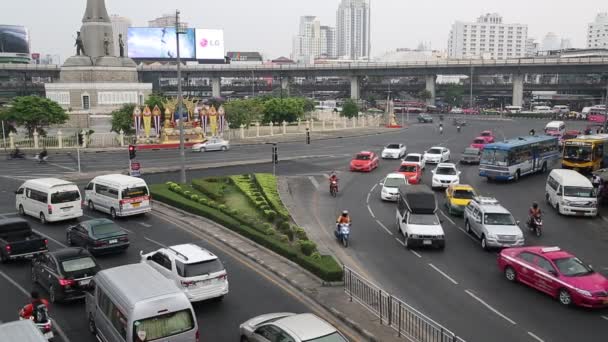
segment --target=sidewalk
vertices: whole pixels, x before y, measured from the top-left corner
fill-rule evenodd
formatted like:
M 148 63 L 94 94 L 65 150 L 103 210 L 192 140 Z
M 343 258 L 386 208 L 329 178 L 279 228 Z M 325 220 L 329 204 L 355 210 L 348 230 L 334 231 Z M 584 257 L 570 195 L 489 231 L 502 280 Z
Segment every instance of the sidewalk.
M 294 263 L 214 222 L 158 202 L 154 202 L 155 212 L 169 220 L 183 223 L 182 227 L 192 233 L 216 240 L 265 269 L 284 281 L 302 295 L 324 309 L 343 325 L 342 330 L 352 330 L 351 334 L 358 334 L 352 342 L 365 341 L 375 342 L 380 341 L 401 341 L 392 329 L 379 324 L 379 319 L 366 310 L 358 303 L 349 301 L 349 297 L 345 294 L 342 283 L 338 284 L 331 284 L 325 283 L 315 276 Z

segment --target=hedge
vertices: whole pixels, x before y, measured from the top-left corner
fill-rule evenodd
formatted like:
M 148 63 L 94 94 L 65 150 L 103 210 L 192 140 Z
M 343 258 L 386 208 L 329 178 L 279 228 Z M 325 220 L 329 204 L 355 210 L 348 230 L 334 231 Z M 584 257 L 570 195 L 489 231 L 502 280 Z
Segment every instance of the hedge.
M 224 193 L 223 193 L 225 185 L 218 179 L 196 179 L 192 181 L 192 187 L 215 201 L 222 202 L 223 204 L 224 200 L 223 199 Z
M 255 185 L 251 180 L 250 175 L 241 175 L 239 176 L 229 176 L 229 178 L 233 183 L 250 201 L 254 206 L 263 212 L 260 207 L 264 205 L 269 205 L 263 197 L 261 200 L 256 199 L 261 196 L 255 194 L 257 193 L 259 194 Z
M 151 193 L 154 199 L 197 215 L 203 216 L 216 222 L 291 260 L 326 281 L 341 281 L 343 278 L 343 272 L 342 268 L 332 256 L 324 255 L 319 258 L 314 253 L 310 256 L 305 255 L 295 247 L 285 243 L 280 242 L 274 235 L 265 235 L 266 232 L 260 231 L 216 209 L 208 207 L 199 203 L 192 202 L 178 193 L 170 191 L 167 185 L 163 184 L 155 184 L 150 186 Z
M 547 113 L 527 112 L 523 112 L 519 113 L 506 113 L 505 115 L 506 117 L 515 118 L 532 118 L 547 119 L 551 119 L 555 117 L 555 113 Z
M 265 173 L 258 173 L 254 175 L 254 179 L 259 188 L 273 209 L 282 217 L 288 219 L 290 216 L 289 212 L 282 202 L 279 195 L 277 182 L 277 178 L 271 174 Z

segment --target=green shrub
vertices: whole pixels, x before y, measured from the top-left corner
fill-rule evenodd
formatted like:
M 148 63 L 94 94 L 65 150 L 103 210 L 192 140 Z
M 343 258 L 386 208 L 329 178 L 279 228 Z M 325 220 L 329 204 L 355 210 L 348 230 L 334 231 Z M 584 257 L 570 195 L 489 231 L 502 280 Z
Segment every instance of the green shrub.
M 264 205 L 260 205 L 259 208 L 258 206 L 259 210 L 263 211 L 267 211 L 271 209 L 270 206 L 269 206 L 265 204 L 262 204 Z
M 201 197 L 195 194 L 194 194 L 190 196 L 190 199 L 194 201 L 199 201 L 197 200 Z
M 293 230 L 291 229 L 289 229 L 281 232 L 287 235 L 290 241 L 294 241 L 295 239 L 295 234 Z
M 266 173 L 259 173 L 255 174 L 253 179 L 260 190 L 272 208 L 282 217 L 287 219 L 290 217 L 289 212 L 282 202 L 279 195 L 278 190 L 277 179 L 274 175 Z
M 294 230 L 295 235 L 298 240 L 308 240 L 308 238 L 306 232 L 303 228 L 299 227 L 294 227 L 293 232 Z
M 311 259 L 316 260 L 321 260 L 322 257 L 320 253 L 316 251 L 314 252 L 310 255 Z
M 268 223 L 269 222 L 264 222 L 262 225 L 264 228 L 265 229 L 273 228 L 272 224 Z
M 223 204 L 219 204 L 217 208 L 220 210 L 225 211 L 227 208 L 227 206 Z
M 317 251 L 317 247 L 315 243 L 311 241 L 307 240 L 301 240 L 297 242 L 300 248 L 300 249 L 304 255 L 309 256 L 316 251 Z
M 289 242 L 289 237 L 287 235 L 283 234 L 279 234 L 278 236 L 280 241 L 283 243 L 284 243 L 288 244 Z
M 188 197 L 190 197 L 192 194 L 192 192 L 187 190 L 183 192 L 184 195 Z
M 207 205 L 212 208 L 216 208 L 218 207 L 218 203 L 212 200 L 210 200 Z
M 207 205 L 209 201 L 205 198 L 202 197 L 198 199 L 198 201 L 200 204 Z
M 272 236 L 276 234 L 277 232 L 274 228 L 270 227 L 272 228 L 269 228 L 265 230 L 264 229 L 264 234 L 270 236 Z
M 192 187 L 198 191 L 202 193 L 211 199 L 219 202 L 223 202 L 224 195 L 225 185 L 219 182 L 219 178 L 214 181 L 208 180 L 211 178 L 207 178 L 203 179 L 196 179 L 192 181 Z
M 266 203 L 265 201 L 255 201 L 255 206 L 259 208 L 260 207 L 267 204 Z
M 169 187 L 173 186 L 171 185 L 175 185 L 177 184 L 171 181 L 168 181 L 164 184 L 167 185 Z
M 264 215 L 266 216 L 269 221 L 274 221 L 277 215 L 277 213 L 275 211 L 271 210 L 264 210 Z
M 232 208 L 227 211 L 231 216 L 239 216 L 240 212 L 236 209 Z
M 263 195 L 258 191 L 253 191 L 252 194 L 252 196 L 257 198 L 258 197 L 262 198 L 258 200 L 264 200 L 263 197 Z
M 264 202 L 264 198 L 260 195 L 253 195 L 256 202 Z

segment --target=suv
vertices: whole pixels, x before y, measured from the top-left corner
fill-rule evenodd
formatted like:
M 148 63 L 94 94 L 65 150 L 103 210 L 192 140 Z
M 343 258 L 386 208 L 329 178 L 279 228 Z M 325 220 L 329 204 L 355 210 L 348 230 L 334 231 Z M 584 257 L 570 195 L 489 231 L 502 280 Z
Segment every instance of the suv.
M 160 249 L 154 252 L 146 254 L 141 253 L 141 262 L 146 263 L 158 271 L 167 278 L 172 281 L 184 292 L 188 299 L 192 302 L 207 300 L 213 298 L 221 299 L 229 292 L 229 286 L 227 277 L 227 273 L 222 263 L 216 255 L 194 244 L 183 244 Z
M 481 241 L 481 247 L 486 250 L 492 248 L 515 247 L 524 245 L 524 236 L 519 226 L 519 222 L 515 220 L 509 211 L 499 204 L 496 199 L 487 197 L 476 197 L 466 206 L 464 215 L 466 232 L 476 235 Z

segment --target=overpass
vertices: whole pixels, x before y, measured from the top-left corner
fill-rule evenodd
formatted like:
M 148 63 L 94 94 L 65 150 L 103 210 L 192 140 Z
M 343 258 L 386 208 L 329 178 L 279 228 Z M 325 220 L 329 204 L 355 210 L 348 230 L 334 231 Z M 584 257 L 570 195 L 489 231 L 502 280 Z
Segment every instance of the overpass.
M 524 82 L 524 74 L 608 74 L 608 57 L 582 57 L 580 58 L 525 58 L 502 60 L 469 59 L 465 60 L 447 60 L 393 63 L 341 63 L 323 64 L 247 65 L 230 64 L 212 65 L 201 64 L 183 66 L 182 71 L 185 77 L 198 77 L 211 78 L 212 96 L 219 96 L 221 92 L 221 77 L 269 77 L 281 79 L 281 87 L 288 88 L 289 79 L 295 77 L 345 77 L 350 79 L 351 98 L 360 98 L 360 84 L 363 77 L 404 77 L 409 76 L 424 77 L 426 89 L 435 97 L 435 80 L 437 75 L 512 75 L 513 105 L 519 105 L 523 102 Z M 10 64 L 2 64 L 0 68 L 0 78 L 13 76 L 24 77 L 49 77 L 56 81 L 59 77 L 60 67 L 50 66 Z M 163 77 L 176 77 L 176 65 L 139 65 L 138 69 L 140 82 L 156 84 Z

